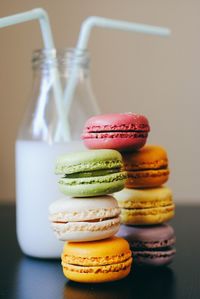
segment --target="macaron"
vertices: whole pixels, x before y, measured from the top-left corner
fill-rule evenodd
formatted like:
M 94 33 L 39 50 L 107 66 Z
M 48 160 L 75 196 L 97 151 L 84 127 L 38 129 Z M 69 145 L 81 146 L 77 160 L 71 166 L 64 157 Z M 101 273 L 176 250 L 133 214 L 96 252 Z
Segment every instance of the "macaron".
M 87 283 L 99 283 L 112 281 L 119 280 L 125 277 L 129 274 L 131 268 L 132 260 L 132 253 L 130 249 L 129 244 L 125 239 L 116 237 L 103 240 L 87 242 L 83 242 L 75 243 L 73 242 L 65 243 L 62 255 L 62 263 L 64 275 L 69 279 L 73 281 Z
M 61 156 L 57 159 L 55 173 L 63 176 L 58 182 L 60 191 L 67 195 L 75 197 L 84 197 L 97 196 L 109 194 L 120 190 L 124 188 L 125 179 L 127 178 L 126 172 L 121 170 L 123 164 L 121 154 L 114 150 L 110 150 L 103 149 L 99 150 L 94 150 L 79 152 L 71 153 Z
M 118 202 L 121 212 L 120 216 L 122 224 L 135 225 L 150 225 L 157 224 L 169 221 L 174 216 L 175 210 L 175 206 L 173 202 L 172 193 L 170 189 L 166 187 L 158 187 L 160 188 L 142 189 L 128 189 L 126 188 L 114 194 L 114 195 Z
M 77 198 L 65 197 L 55 201 L 50 205 L 49 210 L 49 219 L 51 222 L 52 227 L 58 239 L 65 241 L 71 241 L 75 242 L 86 241 L 90 241 L 108 238 L 114 235 L 119 229 L 120 224 L 120 220 L 119 216 L 120 212 L 117 201 L 114 197 L 107 195 L 108 196 L 97 197 L 93 198 L 91 197 L 83 199 Z
M 144 146 L 146 142 L 150 128 L 148 120 L 145 116 L 133 113 L 119 113 L 117 114 L 110 114 L 100 115 L 94 116 L 88 119 L 84 127 L 82 138 L 87 148 L 92 149 L 102 149 L 100 148 L 109 149 L 115 149 L 121 151 L 137 150 Z
M 170 225 L 164 224 L 161 225 L 145 227 L 137 227 L 121 225 L 120 229 L 117 235 L 124 238 L 129 242 L 132 252 L 135 263 L 139 265 L 158 266 L 169 265 L 172 261 L 176 252 L 175 245 L 176 240 L 173 228 Z
M 124 167 L 128 174 L 128 178 L 125 184 L 127 188 L 149 188 L 161 186 L 163 184 L 167 181 L 169 176 L 168 159 L 165 149 L 160 146 L 151 145 L 147 145 L 143 147 L 143 148 L 136 152 L 126 153 L 123 154 Z

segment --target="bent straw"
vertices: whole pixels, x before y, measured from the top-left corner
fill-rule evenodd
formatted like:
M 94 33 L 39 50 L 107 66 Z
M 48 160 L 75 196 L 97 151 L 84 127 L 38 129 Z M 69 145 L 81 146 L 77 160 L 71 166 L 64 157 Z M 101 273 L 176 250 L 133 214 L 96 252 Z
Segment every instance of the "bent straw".
M 43 39 L 44 45 L 46 49 L 51 49 L 55 48 L 53 37 L 48 16 L 47 12 L 44 9 L 38 8 L 29 11 L 1 18 L 0 19 L 0 28 L 2 28 L 13 25 L 29 21 L 38 19 L 40 24 L 40 27 Z M 52 74 L 54 78 L 53 83 L 53 89 L 55 97 L 56 103 L 57 113 L 58 111 L 59 122 L 61 123 L 62 129 L 62 136 L 65 142 L 70 140 L 70 132 L 65 113 L 63 105 L 63 94 L 60 81 L 59 82 L 59 77 L 57 69 L 56 68 Z
M 129 22 L 99 17 L 91 16 L 86 19 L 82 24 L 76 48 L 77 52 L 81 50 L 82 51 L 86 50 L 91 32 L 94 27 L 98 27 L 126 31 L 135 32 L 152 35 L 156 35 L 164 37 L 170 35 L 170 31 L 168 28 L 162 27 L 153 26 L 144 24 Z M 75 63 L 72 70 L 67 86 L 64 93 L 64 102 L 66 110 L 66 114 L 68 117 L 70 108 L 74 94 L 78 78 L 77 77 L 79 66 Z M 97 104 L 96 105 L 98 108 Z

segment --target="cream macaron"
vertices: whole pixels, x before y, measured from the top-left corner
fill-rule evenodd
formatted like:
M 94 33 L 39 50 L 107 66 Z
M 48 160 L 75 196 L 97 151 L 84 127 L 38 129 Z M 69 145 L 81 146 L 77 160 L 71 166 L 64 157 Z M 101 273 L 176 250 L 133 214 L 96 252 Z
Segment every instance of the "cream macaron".
M 119 216 L 120 212 L 117 201 L 114 197 L 109 195 L 103 196 L 95 197 L 95 199 L 91 197 L 82 199 L 83 198 L 76 198 L 68 197 L 62 198 L 52 203 L 49 208 L 49 220 L 51 221 L 53 230 L 58 238 L 63 241 L 71 241 L 76 242 L 93 241 L 108 238 L 116 234 L 119 229 L 120 225 L 120 220 Z

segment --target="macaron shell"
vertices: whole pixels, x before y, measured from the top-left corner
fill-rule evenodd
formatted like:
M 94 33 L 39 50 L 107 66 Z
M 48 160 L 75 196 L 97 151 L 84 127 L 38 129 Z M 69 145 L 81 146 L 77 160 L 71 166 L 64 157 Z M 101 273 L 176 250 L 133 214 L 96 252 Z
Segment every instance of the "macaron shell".
M 108 218 L 112 218 L 118 216 L 120 212 L 117 201 L 114 197 L 108 195 L 104 196 L 96 197 L 95 200 L 91 197 L 82 199 L 82 198 L 65 197 L 53 202 L 49 208 L 49 220 L 53 222 L 72 222 L 92 220 L 96 220 Z
M 93 258 L 100 257 L 120 256 L 125 253 L 129 252 L 130 250 L 129 244 L 125 239 L 117 237 L 112 237 L 114 238 L 111 238 L 99 241 L 90 242 L 84 243 L 86 242 L 72 243 L 74 242 L 65 243 L 63 250 L 63 254 L 65 254 L 79 258 L 81 257 L 84 258 L 91 258 L 91 261 L 93 261 Z
M 91 133 L 83 135 L 83 141 L 86 147 L 90 149 L 99 149 L 103 148 L 108 149 L 113 149 L 121 151 L 126 151 L 137 150 L 141 148 L 145 145 L 147 138 L 148 134 L 146 133 L 125 133 L 121 134 L 111 133 Z
M 66 223 L 53 223 L 51 224 L 54 231 L 58 239 L 62 241 L 79 242 L 84 242 L 91 241 L 100 240 L 112 237 L 113 236 L 118 232 L 120 225 L 120 221 L 119 216 L 115 218 L 106 220 L 98 222 L 71 222 L 64 224 Z
M 140 151 L 136 152 L 129 153 L 125 153 L 123 154 L 123 158 L 124 166 L 127 171 L 139 170 L 143 170 L 147 169 L 150 170 L 154 169 L 167 168 L 168 164 L 168 159 L 166 150 L 163 147 L 155 145 L 145 145 Z
M 159 207 L 171 205 L 173 202 L 173 197 L 172 192 L 169 188 L 162 186 L 164 187 L 145 189 L 131 189 L 125 188 L 122 190 L 114 194 L 115 198 L 117 199 L 118 203 L 121 208 L 136 208 L 134 209 L 146 208 Z
M 118 231 L 117 236 L 124 238 L 128 241 L 132 250 L 136 250 L 140 248 L 147 249 L 149 248 L 152 249 L 172 246 L 175 245 L 176 240 L 174 230 L 172 226 L 165 223 L 166 224 L 147 226 L 141 226 L 143 227 L 137 226 L 121 225 L 120 228 L 119 233 Z
M 104 169 L 112 169 L 119 168 L 123 165 L 122 161 L 122 157 L 120 153 L 114 150 L 109 149 L 102 149 L 98 150 L 95 150 L 70 153 L 61 156 L 57 158 L 55 173 L 58 174 L 68 174 L 80 172 Z
M 134 251 L 133 254 L 134 259 L 135 263 L 139 265 L 154 266 L 163 266 L 168 265 L 172 262 L 176 252 L 175 248 L 163 251 Z
M 128 178 L 126 179 L 125 186 L 128 188 L 149 188 L 158 187 L 162 185 L 168 181 L 169 175 L 169 170 L 167 169 L 158 169 L 157 170 L 153 170 L 133 171 L 128 171 Z
M 86 123 L 84 128 L 84 132 L 115 131 L 142 131 L 149 132 L 150 129 L 148 121 L 146 117 L 145 116 L 129 112 L 130 113 L 107 114 L 94 116 L 88 119 Z
M 103 176 L 87 178 L 77 179 L 68 179 L 66 178 L 60 179 L 59 183 L 59 187 L 60 191 L 66 195 L 76 197 L 82 197 L 99 196 L 113 193 L 121 190 L 124 188 L 125 180 L 127 176 L 126 172 L 120 172 L 112 174 Z

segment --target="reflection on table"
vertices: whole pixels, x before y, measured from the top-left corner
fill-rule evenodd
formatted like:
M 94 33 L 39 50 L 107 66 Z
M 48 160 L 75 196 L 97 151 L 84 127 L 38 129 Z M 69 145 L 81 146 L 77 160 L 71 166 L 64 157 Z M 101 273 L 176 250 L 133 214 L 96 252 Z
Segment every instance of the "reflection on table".
M 15 272 L 16 274 L 14 279 L 13 292 L 11 298 L 20 299 L 35 299 L 39 298 L 52 299 L 56 299 L 63 298 L 63 289 L 66 283 L 66 279 L 63 275 L 61 266 L 60 261 L 56 260 L 42 260 L 34 259 L 26 257 L 22 257 L 17 266 Z
M 141 298 L 155 298 L 170 299 L 174 297 L 175 281 L 173 272 L 170 268 L 166 267 L 158 268 L 137 268 L 135 267 L 130 275 L 126 278 L 122 280 L 111 283 L 103 284 L 81 284 L 70 281 L 67 282 L 64 289 L 64 299 L 116 299 Z

